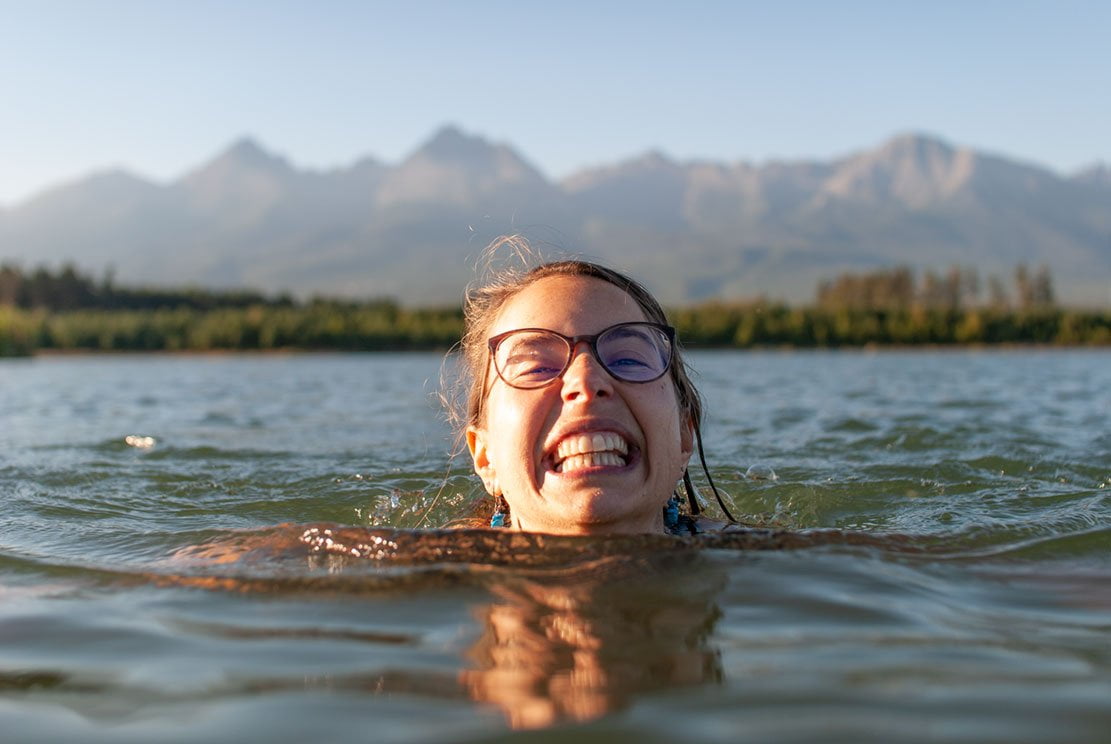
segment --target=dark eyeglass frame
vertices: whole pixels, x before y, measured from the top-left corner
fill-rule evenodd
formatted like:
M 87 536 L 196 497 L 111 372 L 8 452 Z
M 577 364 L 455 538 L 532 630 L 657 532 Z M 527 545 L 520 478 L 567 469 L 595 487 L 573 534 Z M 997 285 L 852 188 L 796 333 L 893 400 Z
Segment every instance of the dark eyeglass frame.
M 517 389 L 536 389 L 545 387 L 562 378 L 574 359 L 574 350 L 581 343 L 587 343 L 594 360 L 615 380 L 632 384 L 643 384 L 656 381 L 668 373 L 672 367 L 675 355 L 676 333 L 672 326 L 646 321 L 633 321 L 612 325 L 595 334 L 587 334 L 570 337 L 552 330 L 543 328 L 525 328 L 515 329 L 499 334 L 488 339 L 489 358 L 487 362 L 493 366 L 498 377 L 506 384 Z M 667 357 L 666 363 L 660 373 L 648 379 L 631 380 L 618 376 L 605 363 L 598 352 L 597 343 L 599 338 L 617 329 L 630 326 L 648 327 L 663 333 L 668 340 Z M 565 362 L 561 370 L 550 378 L 537 384 L 522 385 L 511 382 L 504 377 L 497 362 L 497 348 L 507 337 L 524 332 L 544 333 L 561 339 L 566 343 L 568 348 Z

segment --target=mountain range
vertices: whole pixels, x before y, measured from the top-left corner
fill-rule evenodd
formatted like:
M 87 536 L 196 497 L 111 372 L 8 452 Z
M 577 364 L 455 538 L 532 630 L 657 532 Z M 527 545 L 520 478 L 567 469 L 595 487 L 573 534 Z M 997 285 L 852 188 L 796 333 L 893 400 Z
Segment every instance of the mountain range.
M 397 165 L 369 157 L 331 171 L 303 170 L 245 138 L 175 181 L 160 184 L 120 170 L 97 173 L 47 191 L 0 213 L 0 259 L 27 267 L 71 261 L 88 272 L 113 271 L 118 283 L 179 286 L 187 284 L 357 297 L 393 297 L 408 305 L 457 303 L 485 245 L 499 234 L 520 233 L 551 254 L 573 253 L 602 260 L 644 280 L 667 303 L 758 296 L 803 301 L 811 299 L 817 282 L 846 271 L 867 271 L 901 264 L 937 272 L 957 263 L 1008 279 L 1018 263 L 1050 266 L 1059 299 L 1067 303 L 1106 306 L 1111 298 L 1111 169 L 1101 165 L 1071 176 L 915 133 L 897 136 L 874 148 L 828 161 L 679 162 L 658 151 L 551 181 L 510 145 L 493 143 L 450 126 L 442 129 Z

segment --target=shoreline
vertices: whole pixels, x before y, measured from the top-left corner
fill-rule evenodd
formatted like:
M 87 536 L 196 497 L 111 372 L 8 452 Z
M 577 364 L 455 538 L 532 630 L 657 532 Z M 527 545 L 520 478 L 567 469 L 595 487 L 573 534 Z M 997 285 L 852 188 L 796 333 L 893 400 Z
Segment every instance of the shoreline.
M 811 353 L 839 353 L 858 354 L 904 352 L 952 353 L 969 352 L 1008 352 L 1031 351 L 1047 352 L 1066 351 L 1111 351 L 1111 344 L 1057 344 L 1038 342 L 1003 342 L 995 344 L 986 343 L 948 344 L 877 344 L 830 346 L 760 345 L 746 347 L 720 346 L 684 346 L 684 351 L 692 353 Z M 43 349 L 24 355 L 0 356 L 0 360 L 59 359 L 85 357 L 239 357 L 249 356 L 266 357 L 383 355 L 435 354 L 446 355 L 451 351 L 445 348 L 358 350 L 285 347 L 278 349 L 192 349 L 168 350 Z

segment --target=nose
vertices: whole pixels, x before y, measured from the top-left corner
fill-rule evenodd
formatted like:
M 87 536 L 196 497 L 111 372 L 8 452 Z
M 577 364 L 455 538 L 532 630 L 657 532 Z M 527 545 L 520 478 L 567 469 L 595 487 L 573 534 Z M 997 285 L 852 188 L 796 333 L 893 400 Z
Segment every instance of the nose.
M 572 360 L 562 378 L 562 396 L 565 401 L 575 401 L 590 400 L 597 397 L 606 397 L 613 394 L 613 379 L 594 356 L 587 342 L 580 342 L 572 351 Z

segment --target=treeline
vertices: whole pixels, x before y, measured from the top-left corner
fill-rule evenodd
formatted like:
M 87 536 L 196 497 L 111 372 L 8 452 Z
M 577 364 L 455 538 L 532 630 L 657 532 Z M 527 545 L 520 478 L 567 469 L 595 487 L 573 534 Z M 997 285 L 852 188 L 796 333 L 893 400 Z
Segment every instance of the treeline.
M 919 281 L 912 269 L 904 266 L 864 273 L 845 273 L 835 279 L 819 282 L 816 294 L 817 307 L 829 309 L 904 310 L 915 308 L 950 311 L 973 307 L 986 307 L 997 311 L 1004 310 L 1026 311 L 1049 308 L 1056 302 L 1049 268 L 1044 266 L 1032 271 L 1024 264 L 1018 264 L 1013 275 L 1013 286 L 1010 290 L 997 275 L 989 275 L 984 283 L 975 268 L 954 266 L 941 275 L 927 270 Z
M 745 304 L 710 303 L 677 311 L 671 315 L 686 346 L 747 348 L 768 346 L 819 347 L 845 347 L 875 345 L 1033 344 L 1066 345 L 1111 345 L 1111 312 L 1069 310 L 1053 307 L 1024 310 L 981 308 L 943 310 L 920 307 L 894 310 L 814 307 L 794 308 L 781 304 L 757 302 Z
M 920 280 L 908 266 L 845 274 L 818 284 L 814 306 L 802 308 L 764 302 L 741 304 L 712 303 L 677 312 L 676 323 L 683 331 L 683 338 L 691 345 L 747 347 L 770 345 L 821 347 L 884 345 L 1018 344 L 1111 345 L 1111 312 L 1087 311 L 1057 307 L 1049 268 L 1044 266 L 1032 271 L 1022 264 L 1015 268 L 1010 287 L 994 274 L 982 282 L 976 269 L 956 266 L 941 274 L 927 270 Z
M 431 309 L 407 310 L 383 301 L 365 304 L 319 300 L 303 306 L 253 306 L 199 310 L 186 307 L 145 311 L 117 311 L 93 310 L 58 312 L 0 307 L 0 356 L 25 355 L 40 351 L 188 351 L 297 349 L 308 350 L 371 351 L 447 348 L 459 340 L 463 317 L 458 309 Z
M 54 273 L 43 266 L 27 274 L 12 264 L 0 266 L 0 356 L 25 355 L 41 350 L 124 351 L 187 351 L 288 349 L 366 351 L 447 348 L 458 340 L 463 322 L 460 309 L 403 309 L 390 299 L 376 299 L 359 302 L 318 298 L 299 303 L 288 295 L 269 296 L 249 290 L 135 288 L 116 286 L 110 274 L 98 282 L 67 264 Z
M 0 356 L 27 355 L 43 350 L 122 351 L 183 351 L 295 349 L 353 351 L 447 349 L 459 339 L 463 328 L 460 309 L 404 309 L 388 299 L 359 302 L 318 299 L 300 303 L 287 297 L 271 298 L 248 292 L 128 290 L 114 287 L 110 280 L 94 283 L 67 266 L 56 274 L 41 269 L 26 277 L 6 266 L 0 272 L 7 284 L 0 285 Z M 1111 345 L 1111 312 L 1065 309 L 1052 304 L 1052 284 L 1047 269 L 1031 273 L 1019 268 L 1012 292 L 999 285 L 983 301 L 970 288 L 970 272 L 961 269 L 919 282 L 907 268 L 841 276 L 819 286 L 816 304 L 804 308 L 769 302 L 709 302 L 670 313 L 686 346 L 746 348 L 769 346 L 824 347 L 883 345 L 1036 343 L 1062 345 Z
M 196 288 L 174 289 L 150 288 L 132 288 L 116 286 L 111 271 L 100 281 L 82 274 L 71 264 L 65 264 L 55 273 L 42 266 L 27 274 L 14 264 L 0 264 L 0 306 L 57 311 L 89 309 L 114 310 L 152 310 L 174 308 L 209 310 L 220 308 L 242 308 L 258 305 L 274 307 L 289 307 L 295 304 L 290 295 L 268 297 L 258 292 L 246 290 L 215 290 Z

